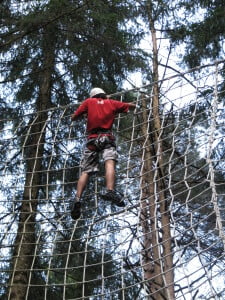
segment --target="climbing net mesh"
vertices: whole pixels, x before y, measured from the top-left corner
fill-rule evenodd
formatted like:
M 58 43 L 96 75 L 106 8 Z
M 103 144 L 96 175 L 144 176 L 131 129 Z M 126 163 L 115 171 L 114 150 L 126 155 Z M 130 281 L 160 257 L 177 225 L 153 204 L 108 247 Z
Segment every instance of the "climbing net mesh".
M 7 153 L 5 160 L 1 162 L 0 238 L 1 242 L 0 259 L 0 299 L 78 299 L 225 299 L 224 278 L 225 269 L 224 252 L 225 241 L 224 230 L 224 198 L 225 194 L 224 167 L 224 110 L 223 61 L 180 74 L 168 74 L 161 82 L 122 92 L 111 97 L 123 101 L 132 101 L 138 105 L 134 112 L 118 115 L 114 127 L 119 156 L 116 171 L 116 189 L 124 194 L 125 207 L 121 208 L 106 202 L 100 197 L 104 187 L 104 167 L 102 161 L 99 173 L 91 177 L 82 199 L 82 216 L 76 222 L 70 218 L 70 205 L 73 200 L 79 175 L 79 166 L 85 139 L 85 122 L 81 121 L 71 124 L 70 116 L 77 106 L 76 102 L 70 106 L 53 108 L 42 113 L 47 117 L 39 118 L 40 113 L 27 112 L 13 128 L 10 120 L 7 126 L 0 126 L 2 144 Z M 34 123 L 39 125 L 38 138 L 32 139 Z M 160 86 L 160 95 L 154 94 L 154 84 Z M 32 149 L 36 154 L 34 158 L 30 156 Z

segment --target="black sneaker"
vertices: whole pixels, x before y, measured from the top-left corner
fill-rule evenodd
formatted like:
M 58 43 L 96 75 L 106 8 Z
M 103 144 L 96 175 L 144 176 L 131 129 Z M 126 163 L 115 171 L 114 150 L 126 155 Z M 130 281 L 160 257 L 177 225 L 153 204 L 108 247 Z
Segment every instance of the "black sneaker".
M 103 194 L 102 197 L 104 200 L 113 202 L 116 205 L 120 207 L 124 207 L 125 205 L 124 201 L 122 199 L 123 195 L 113 190 L 108 190 L 107 193 Z
M 75 220 L 79 219 L 81 215 L 81 203 L 79 202 L 74 202 L 72 206 L 71 213 L 71 217 Z

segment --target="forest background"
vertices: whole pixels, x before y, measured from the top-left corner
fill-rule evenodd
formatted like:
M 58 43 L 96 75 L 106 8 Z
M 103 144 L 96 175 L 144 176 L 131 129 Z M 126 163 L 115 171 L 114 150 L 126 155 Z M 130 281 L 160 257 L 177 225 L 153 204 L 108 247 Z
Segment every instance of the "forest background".
M 120 92 L 126 87 L 136 88 L 137 84 L 147 86 L 153 83 L 158 102 L 156 114 L 160 113 L 161 83 L 171 71 L 181 75 L 191 68 L 196 68 L 197 72 L 193 73 L 193 79 L 201 70 L 200 66 L 224 60 L 225 14 L 225 1 L 215 1 L 131 1 L 106 0 L 84 1 L 61 0 L 35 1 L 13 1 L 1 0 L 0 57 L 1 72 L 0 79 L 1 88 L 0 111 L 1 148 L 0 155 L 1 185 L 1 280 L 0 299 L 29 299 L 45 299 L 62 299 L 62 292 L 67 298 L 101 293 L 101 283 L 93 280 L 101 273 L 99 242 L 95 240 L 90 246 L 92 254 L 88 259 L 87 265 L 96 264 L 96 269 L 87 269 L 89 284 L 84 286 L 81 279 L 85 273 L 79 266 L 83 264 L 84 237 L 86 230 L 85 218 L 90 218 L 92 214 L 89 204 L 85 202 L 86 208 L 83 223 L 73 236 L 73 254 L 70 258 L 70 263 L 66 262 L 68 256 L 59 253 L 66 253 L 71 235 L 72 221 L 68 213 L 59 231 L 54 251 L 59 254 L 51 258 L 51 263 L 56 266 L 57 271 L 46 270 L 48 265 L 48 243 L 55 239 L 54 231 L 58 226 L 58 218 L 67 210 L 66 206 L 74 193 L 75 183 L 79 174 L 79 163 L 84 135 L 84 125 L 81 121 L 71 127 L 70 115 L 78 104 L 88 96 L 91 88 L 97 86 L 103 88 L 109 94 Z M 196 217 L 206 221 L 200 227 L 201 236 L 215 227 L 215 216 L 209 213 L 211 206 L 207 201 L 212 196 L 201 194 L 193 205 L 194 209 L 200 204 L 204 206 Z M 141 271 L 139 267 L 124 279 L 127 285 L 135 287 L 126 291 L 126 299 L 138 299 L 146 290 L 141 279 Z M 210 248 L 211 242 L 219 237 L 213 232 L 211 238 L 202 240 L 202 249 L 208 249 L 205 260 L 209 261 L 213 256 L 224 274 L 223 244 L 219 243 Z M 119 268 L 114 261 L 110 246 L 105 255 L 106 266 L 105 281 L 106 291 L 117 289 L 121 277 L 110 277 Z M 185 247 L 185 256 L 197 250 L 198 245 L 191 242 L 195 237 L 187 230 L 179 240 L 179 244 Z M 211 107 L 208 97 L 213 91 L 208 86 L 201 95 L 205 100 L 199 108 L 199 122 L 206 120 L 208 111 Z M 200 167 L 205 164 L 201 160 L 200 165 L 190 166 L 202 170 L 191 178 L 192 183 L 207 177 L 207 171 Z M 224 156 L 223 139 L 213 153 L 214 158 L 219 162 Z M 223 112 L 224 94 L 224 72 L 221 72 L 221 77 L 219 101 Z M 224 182 L 223 164 L 218 163 L 217 182 Z M 67 273 L 67 282 L 72 282 L 65 290 L 64 277 L 64 266 L 73 266 Z M 134 255 L 125 261 L 128 269 L 138 260 Z M 173 287 L 169 292 L 172 297 L 187 287 Z M 189 228 L 190 220 L 181 220 L 177 228 Z M 177 189 L 182 190 L 181 196 L 176 199 L 177 203 L 182 203 L 185 192 L 182 184 Z M 154 287 L 148 285 L 146 293 L 158 293 L 157 283 Z M 65 149 L 71 149 L 65 171 L 64 165 Z M 193 157 L 198 156 L 198 144 L 193 143 Z M 190 115 L 192 107 L 182 109 L 183 116 Z M 127 102 L 129 97 L 135 101 L 135 95 L 131 93 L 123 100 Z M 95 184 L 91 182 L 87 194 L 91 193 Z M 134 204 L 138 197 L 137 186 L 134 192 Z M 192 134 L 197 137 L 199 128 L 196 126 Z M 176 116 L 171 113 L 169 122 L 173 123 Z M 174 274 L 169 272 L 168 279 L 172 283 Z M 199 299 L 207 299 L 208 296 L 201 292 Z M 224 127 L 219 128 L 219 135 L 224 136 Z M 104 215 L 104 206 L 99 208 L 99 213 Z M 116 231 L 111 236 L 111 241 L 116 240 Z M 222 298 L 225 292 L 224 288 L 218 292 Z M 203 185 L 192 192 L 198 194 Z M 95 228 L 96 232 L 103 230 L 100 225 Z M 173 246 L 172 241 L 168 247 L 169 254 Z M 77 287 L 74 292 L 72 283 L 77 282 Z M 52 138 L 57 136 L 52 150 Z M 167 271 L 176 263 L 171 261 Z M 58 129 L 58 118 L 63 130 Z M 149 109 L 150 101 L 144 104 Z M 177 210 L 177 215 L 182 215 L 182 211 Z M 208 121 L 203 126 L 207 130 Z M 204 181 L 204 189 L 209 189 Z M 217 190 L 225 188 L 221 184 Z M 223 195 L 218 200 L 223 203 Z M 123 138 L 130 136 L 128 131 Z M 168 147 L 167 140 L 163 148 Z M 47 293 L 44 286 L 48 286 Z M 147 87 L 144 92 L 149 92 Z

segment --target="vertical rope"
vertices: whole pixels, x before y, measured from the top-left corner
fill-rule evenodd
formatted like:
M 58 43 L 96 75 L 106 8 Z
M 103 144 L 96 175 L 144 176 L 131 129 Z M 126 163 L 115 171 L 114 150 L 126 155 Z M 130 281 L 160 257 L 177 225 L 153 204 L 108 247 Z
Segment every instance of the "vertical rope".
M 212 195 L 211 200 L 213 204 L 214 209 L 216 216 L 216 223 L 218 231 L 224 246 L 224 251 L 225 249 L 225 238 L 224 231 L 222 223 L 222 219 L 218 203 L 218 195 L 216 189 L 215 177 L 214 162 L 213 155 L 214 143 L 216 143 L 216 139 L 215 135 L 216 133 L 218 102 L 218 64 L 216 64 L 215 67 L 216 68 L 215 77 L 214 96 L 212 102 L 211 121 L 211 125 L 209 129 L 210 130 L 208 143 L 207 162 L 209 166 L 209 178 L 210 186 L 212 191 Z

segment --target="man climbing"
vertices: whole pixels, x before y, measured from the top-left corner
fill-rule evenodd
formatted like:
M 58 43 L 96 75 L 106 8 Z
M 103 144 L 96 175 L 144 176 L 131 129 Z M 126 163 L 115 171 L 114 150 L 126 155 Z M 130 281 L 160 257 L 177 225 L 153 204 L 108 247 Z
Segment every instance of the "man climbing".
M 90 175 L 98 171 L 99 159 L 99 154 L 101 151 L 105 164 L 106 193 L 102 197 L 104 200 L 111 201 L 117 206 L 124 207 L 125 205 L 121 195 L 115 190 L 115 164 L 117 157 L 115 138 L 112 133 L 112 126 L 115 118 L 118 113 L 126 113 L 130 108 L 134 109 L 136 105 L 132 103 L 125 103 L 112 99 L 108 99 L 105 92 L 100 88 L 93 88 L 90 93 L 90 97 L 83 101 L 76 111 L 72 115 L 70 120 L 75 121 L 80 117 L 86 115 L 87 117 L 87 140 L 81 163 L 81 168 L 82 172 L 77 183 L 77 190 L 75 200 L 71 212 L 71 217 L 76 220 L 81 216 L 81 204 L 80 200 L 87 183 Z

